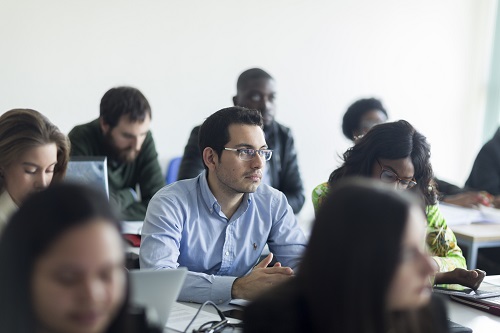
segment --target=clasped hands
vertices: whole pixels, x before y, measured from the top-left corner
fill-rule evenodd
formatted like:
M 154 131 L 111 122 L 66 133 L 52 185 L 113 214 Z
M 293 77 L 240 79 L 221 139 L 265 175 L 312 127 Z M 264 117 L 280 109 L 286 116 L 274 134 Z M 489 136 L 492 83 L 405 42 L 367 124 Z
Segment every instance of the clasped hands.
M 282 267 L 280 262 L 276 262 L 273 267 L 268 267 L 273 258 L 273 254 L 271 252 L 269 255 L 254 267 L 250 273 L 245 276 L 236 279 L 233 283 L 231 293 L 233 299 L 242 299 L 251 300 L 268 289 L 287 280 L 293 276 L 294 274 L 293 270 L 289 267 Z

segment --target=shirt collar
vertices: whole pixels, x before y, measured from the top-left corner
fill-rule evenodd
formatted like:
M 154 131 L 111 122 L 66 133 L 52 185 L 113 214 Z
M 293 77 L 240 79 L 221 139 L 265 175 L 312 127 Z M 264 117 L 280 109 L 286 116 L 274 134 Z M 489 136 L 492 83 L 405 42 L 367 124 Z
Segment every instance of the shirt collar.
M 211 191 L 208 185 L 207 173 L 205 169 L 198 177 L 199 182 L 202 196 L 205 204 L 211 213 L 215 210 L 219 215 L 221 211 L 221 207 L 216 198 Z M 248 206 L 249 206 L 253 199 L 253 193 L 245 193 L 242 202 L 237 210 L 237 212 L 241 211 L 241 213 L 247 210 Z M 234 214 L 232 218 L 233 219 L 238 217 L 242 214 Z

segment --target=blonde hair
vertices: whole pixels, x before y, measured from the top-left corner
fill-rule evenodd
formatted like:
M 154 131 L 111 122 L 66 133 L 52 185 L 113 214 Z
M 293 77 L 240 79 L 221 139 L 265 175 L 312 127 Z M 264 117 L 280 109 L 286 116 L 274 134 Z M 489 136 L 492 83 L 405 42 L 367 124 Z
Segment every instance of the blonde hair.
M 64 178 L 69 158 L 70 144 L 69 139 L 53 124 L 43 115 L 37 111 L 29 109 L 13 109 L 0 116 L 0 192 L 4 187 L 3 171 L 18 159 L 20 155 L 29 149 L 48 144 L 55 143 L 57 147 L 57 162 L 54 169 L 53 181 L 58 181 Z

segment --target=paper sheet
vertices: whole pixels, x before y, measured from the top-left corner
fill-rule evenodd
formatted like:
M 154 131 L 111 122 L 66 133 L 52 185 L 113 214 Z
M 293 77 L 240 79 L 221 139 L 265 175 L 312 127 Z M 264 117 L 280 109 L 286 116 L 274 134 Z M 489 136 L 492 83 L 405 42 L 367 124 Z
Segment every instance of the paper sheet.
M 122 224 L 122 233 L 125 234 L 141 235 L 142 225 L 143 227 L 143 221 L 122 221 L 121 226 Z
M 249 303 L 249 301 L 244 299 L 230 299 L 232 300 L 228 303 L 232 305 L 236 305 L 244 307 L 248 305 Z

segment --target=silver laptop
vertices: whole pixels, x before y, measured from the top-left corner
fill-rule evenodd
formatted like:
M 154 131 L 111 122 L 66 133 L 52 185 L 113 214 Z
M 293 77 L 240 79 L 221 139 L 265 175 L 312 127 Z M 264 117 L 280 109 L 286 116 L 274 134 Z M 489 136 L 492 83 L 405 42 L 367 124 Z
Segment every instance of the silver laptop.
M 109 198 L 108 176 L 107 171 L 107 158 L 104 156 L 72 156 L 69 161 L 66 173 L 65 180 L 85 184 L 103 191 Z
M 152 310 L 156 312 L 158 324 L 162 327 L 166 325 L 171 309 L 178 297 L 187 274 L 187 268 L 181 267 L 177 269 L 153 270 L 133 270 L 129 271 L 129 275 L 131 290 L 131 302 L 135 305 L 145 307 L 148 312 Z

